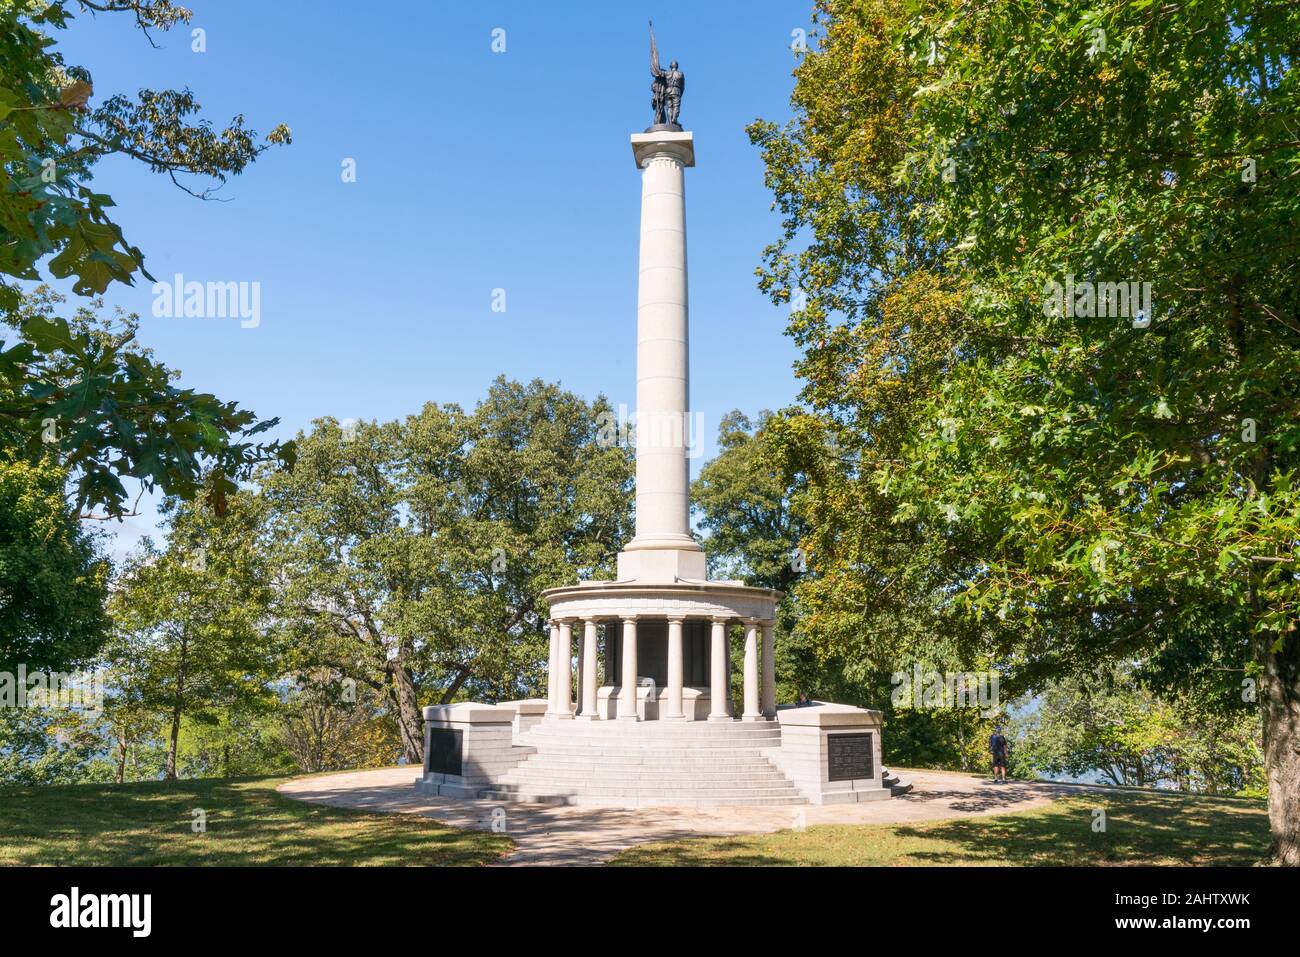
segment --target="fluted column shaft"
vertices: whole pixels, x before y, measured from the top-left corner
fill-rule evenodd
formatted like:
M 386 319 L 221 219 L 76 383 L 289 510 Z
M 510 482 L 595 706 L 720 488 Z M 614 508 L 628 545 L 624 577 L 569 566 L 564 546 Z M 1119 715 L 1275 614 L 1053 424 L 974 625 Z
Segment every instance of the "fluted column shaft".
M 557 671 L 556 692 L 556 717 L 563 719 L 573 718 L 572 697 L 572 670 L 573 666 L 572 621 L 567 619 L 560 621 L 556 666 Z
M 774 621 L 762 622 L 762 692 L 761 709 L 765 717 L 770 719 L 776 717 L 775 654 L 775 644 Z
M 727 651 L 727 619 L 714 619 L 712 623 L 711 640 L 711 703 L 709 720 L 714 721 L 728 720 L 727 681 L 728 660 Z
M 763 717 L 760 708 L 759 667 L 759 623 L 755 620 L 748 620 L 745 624 L 744 673 L 743 699 L 744 705 L 742 720 L 749 721 L 759 720 Z
M 684 675 L 683 648 L 683 619 L 669 619 L 667 649 L 667 698 L 666 707 L 660 718 L 669 720 L 684 719 L 683 704 L 683 679 Z
M 580 717 L 586 720 L 594 720 L 598 717 L 597 712 L 597 623 L 589 618 L 584 624 L 581 684 L 582 707 Z
M 554 715 L 557 711 L 557 660 L 559 644 L 559 623 L 553 619 L 550 623 L 550 646 L 547 679 L 547 697 L 548 701 L 547 714 Z
M 622 652 L 622 677 L 618 709 L 618 720 L 639 720 L 637 701 L 637 619 L 632 617 L 623 619 Z

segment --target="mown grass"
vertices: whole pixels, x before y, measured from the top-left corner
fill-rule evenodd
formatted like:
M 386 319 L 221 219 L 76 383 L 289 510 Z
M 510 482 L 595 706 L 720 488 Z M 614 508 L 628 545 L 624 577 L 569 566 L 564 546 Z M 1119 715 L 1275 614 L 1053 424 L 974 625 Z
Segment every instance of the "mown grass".
M 417 815 L 373 813 L 310 804 L 285 798 L 273 790 L 283 779 L 214 779 L 34 788 L 0 788 L 0 866 L 43 865 L 115 865 L 119 866 L 216 865 L 280 866 L 477 865 L 489 864 L 510 850 L 514 843 L 502 835 L 453 828 Z M 193 828 L 196 808 L 206 815 L 206 830 L 196 834 Z
M 1267 813 L 1263 801 L 1098 789 L 1032 810 L 1001 815 L 898 825 L 826 825 L 753 836 L 693 839 L 640 845 L 621 853 L 610 863 L 615 866 L 733 866 L 786 865 L 829 866 L 919 866 L 1003 865 L 1007 866 L 1252 865 L 1266 857 L 1269 840 Z M 1105 831 L 1093 831 L 1095 808 L 1105 810 Z

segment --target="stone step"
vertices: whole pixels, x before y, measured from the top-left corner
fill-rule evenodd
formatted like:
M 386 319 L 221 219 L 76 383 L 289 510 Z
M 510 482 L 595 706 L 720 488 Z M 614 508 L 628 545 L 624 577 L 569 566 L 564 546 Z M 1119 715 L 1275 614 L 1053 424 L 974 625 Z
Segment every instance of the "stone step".
M 695 747 L 735 746 L 748 747 L 778 745 L 781 740 L 780 732 L 767 732 L 748 734 L 647 735 L 592 734 L 575 731 L 574 732 L 546 733 L 526 732 L 515 737 L 515 743 L 525 745 L 577 742 L 606 744 L 615 743 L 633 746 L 672 746 Z
M 763 751 L 769 749 L 728 747 L 710 748 L 663 747 L 640 747 L 620 746 L 613 743 L 597 745 L 549 744 L 537 747 L 538 753 L 575 756 L 626 757 L 632 758 L 643 757 L 671 760 L 688 760 L 695 759 L 702 762 L 709 762 L 730 756 L 745 757 L 761 757 Z
M 693 800 L 732 797 L 776 797 L 798 795 L 797 790 L 788 782 L 783 786 L 773 786 L 731 789 L 715 787 L 702 788 L 692 787 L 647 787 L 643 788 L 586 786 L 567 788 L 539 782 L 528 782 L 514 783 L 503 781 L 492 785 L 492 790 L 505 792 L 560 796 L 580 795 L 586 797 L 597 798 L 638 800 L 644 798 L 662 798 L 681 797 Z
M 501 783 L 520 783 L 525 782 L 577 788 L 605 788 L 636 789 L 650 787 L 661 787 L 691 789 L 723 788 L 729 790 L 749 788 L 784 787 L 791 783 L 777 772 L 766 774 L 750 774 L 735 777 L 717 776 L 673 776 L 653 775 L 630 777 L 588 775 L 582 772 L 560 772 L 535 768 L 524 771 L 516 769 L 502 776 Z
M 619 774 L 654 773 L 667 774 L 680 773 L 738 773 L 750 770 L 777 770 L 776 766 L 766 758 L 757 755 L 714 762 L 702 761 L 682 762 L 670 760 L 648 760 L 633 758 L 621 758 L 616 761 L 595 756 L 543 754 L 530 756 L 518 766 L 541 766 L 579 770 L 602 770 Z
M 655 722 L 586 721 L 580 719 L 538 722 L 531 725 L 525 733 L 576 733 L 635 735 L 698 735 L 780 733 L 780 725 L 776 722 L 749 722 L 737 721 L 719 722 L 701 721 L 675 722 Z
M 713 777 L 724 777 L 757 774 L 782 774 L 779 770 L 769 764 L 757 762 L 752 763 L 718 766 L 701 765 L 696 767 L 631 765 L 611 766 L 593 762 L 584 763 L 546 759 L 539 759 L 516 767 L 527 767 L 531 769 L 543 769 L 557 773 L 580 774 L 599 774 L 616 778 L 677 776 L 682 775 Z
M 540 792 L 503 791 L 490 789 L 480 792 L 480 798 L 500 801 L 568 806 L 621 807 L 722 807 L 745 806 L 791 806 L 808 804 L 807 799 L 797 794 L 787 796 L 704 798 L 666 798 L 606 799 L 584 795 L 557 795 Z

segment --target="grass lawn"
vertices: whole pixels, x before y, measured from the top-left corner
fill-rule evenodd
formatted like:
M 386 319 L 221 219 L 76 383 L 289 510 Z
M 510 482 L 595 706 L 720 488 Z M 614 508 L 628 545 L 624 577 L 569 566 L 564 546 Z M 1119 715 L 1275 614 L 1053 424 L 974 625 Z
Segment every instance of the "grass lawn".
M 514 846 L 507 837 L 490 833 L 455 829 L 416 815 L 373 813 L 309 804 L 280 796 L 274 789 L 284 778 L 264 779 L 218 779 L 38 788 L 0 788 L 0 865 L 111 865 L 134 866 L 189 865 L 478 865 L 490 863 Z M 192 833 L 192 813 L 198 807 L 206 812 L 207 833 Z
M 1062 865 L 1071 866 L 1124 865 L 1252 865 L 1265 857 L 1270 840 L 1264 802 L 1146 792 L 1100 789 L 1085 795 L 1064 799 L 1038 809 L 1011 814 L 899 825 L 825 825 L 754 836 L 695 839 L 641 845 L 621 853 L 611 865 L 720 866 L 787 865 L 842 866 Z M 1105 808 L 1107 829 L 1101 834 L 1092 831 L 1093 808 Z

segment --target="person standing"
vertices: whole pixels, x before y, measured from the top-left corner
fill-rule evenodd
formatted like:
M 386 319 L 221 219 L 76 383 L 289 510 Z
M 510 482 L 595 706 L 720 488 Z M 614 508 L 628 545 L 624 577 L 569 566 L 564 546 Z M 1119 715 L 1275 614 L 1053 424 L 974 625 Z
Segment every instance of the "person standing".
M 998 726 L 989 741 L 994 776 L 993 780 L 995 783 L 999 781 L 1006 783 L 1006 772 L 1008 748 L 1008 742 L 1002 731 L 1002 727 Z

